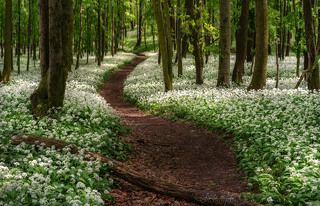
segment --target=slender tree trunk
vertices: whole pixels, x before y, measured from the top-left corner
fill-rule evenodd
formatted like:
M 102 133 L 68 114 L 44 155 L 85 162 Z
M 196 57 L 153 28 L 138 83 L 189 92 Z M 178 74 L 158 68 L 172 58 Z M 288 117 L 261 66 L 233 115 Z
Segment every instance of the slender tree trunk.
M 202 22 L 203 18 L 202 13 L 204 9 L 203 4 L 203 0 L 195 0 L 193 3 L 191 13 L 191 17 L 193 21 L 194 22 L 198 22 L 194 24 L 190 24 L 191 32 L 191 40 L 193 47 L 193 54 L 195 59 L 196 75 L 196 84 L 200 84 L 199 85 L 203 84 L 203 78 L 204 58 L 204 54 L 203 49 L 204 51 L 203 45 L 204 39 L 203 28 L 203 24 Z
M 112 26 L 111 31 L 111 37 L 112 35 L 111 39 L 112 37 L 111 44 L 111 55 L 114 56 L 115 52 L 115 25 L 114 10 L 114 5 L 112 0 L 111 2 L 111 16 L 112 14 L 111 21 Z
M 314 20 L 312 14 L 313 14 L 312 9 L 315 5 L 309 0 L 303 0 L 303 6 L 305 25 L 305 30 L 307 49 L 307 57 L 308 57 L 306 70 L 307 70 L 309 75 L 307 79 L 308 83 L 308 88 L 311 90 L 319 90 L 320 88 L 319 67 L 315 66 L 313 70 L 312 68 L 314 64 L 316 64 L 315 60 L 318 53 L 316 46 L 315 32 L 314 23 L 313 25 Z
M 290 31 L 287 32 L 287 36 L 286 51 L 285 56 L 290 56 L 291 44 L 291 39 L 292 35 Z
M 168 3 L 169 2 L 165 1 L 161 3 L 157 0 L 152 0 L 153 4 L 154 11 L 157 23 L 158 29 L 159 45 L 161 53 L 162 58 L 162 64 L 164 81 L 165 91 L 169 91 L 173 89 L 172 82 L 173 75 L 172 70 L 172 53 L 173 55 L 172 46 L 172 41 L 171 36 L 169 9 Z
M 98 64 L 98 66 L 101 66 L 101 0 L 98 0 L 98 7 L 97 14 L 98 18 L 97 25 L 97 34 L 96 47 L 97 51 L 96 52 L 96 56 Z
M 255 49 L 256 45 L 255 46 L 256 38 L 255 21 L 255 13 L 254 9 L 250 9 L 249 12 L 249 23 L 248 36 L 247 53 L 247 62 L 253 62 L 254 60 L 255 53 Z
M 151 27 L 152 38 L 153 42 L 153 47 L 155 53 L 156 51 L 156 44 L 155 37 L 154 24 L 152 24 Z
M 76 62 L 75 69 L 76 71 L 79 67 L 80 56 L 82 51 L 81 52 L 82 36 L 82 0 L 79 0 L 79 16 L 80 14 L 79 19 L 79 29 L 77 49 L 77 57 Z
M 5 20 L 4 39 L 4 62 L 3 69 L 2 80 L 5 84 L 6 83 L 10 81 L 11 72 L 13 64 L 12 63 L 12 0 L 6 0 L 5 3 Z
M 255 90 L 263 89 L 266 85 L 267 62 L 268 58 L 268 7 L 267 0 L 256 0 L 256 54 L 255 59 L 256 57 L 255 63 L 252 80 L 248 88 L 248 90 L 254 89 Z
M 89 9 L 88 7 L 86 10 L 86 47 L 87 55 L 86 64 L 90 63 L 89 62 L 90 46 L 90 21 L 89 22 L 90 18 Z
M 106 8 L 104 4 L 104 7 L 102 15 L 102 24 L 101 39 L 101 43 L 100 41 L 101 47 L 101 60 L 104 61 L 105 51 L 105 41 L 106 25 L 105 21 L 106 19 Z
M 182 57 L 182 42 L 181 25 L 181 0 L 177 0 L 177 15 L 176 20 L 177 24 L 176 28 L 177 32 L 176 38 L 177 44 L 177 52 L 178 70 L 178 75 L 180 78 L 183 74 Z
M 276 46 L 276 83 L 275 88 L 279 88 L 279 77 L 280 79 L 279 74 L 279 53 L 278 55 L 279 51 L 278 53 L 279 47 Z
M 28 11 L 28 27 L 27 44 L 27 66 L 26 70 L 29 71 L 30 63 L 31 44 L 32 25 L 32 17 L 33 13 L 32 15 L 33 0 L 29 0 L 28 3 L 29 1 L 28 9 L 29 13 Z
M 186 57 L 186 56 L 189 50 L 189 44 L 190 34 L 189 36 L 188 32 L 184 32 L 183 34 L 182 41 L 182 55 L 185 59 Z M 193 7 L 193 1 L 189 0 L 191 1 L 186 0 L 188 1 L 185 1 L 185 15 L 188 17 L 184 20 L 187 21 L 191 21 L 191 19 L 190 19 Z M 188 30 L 190 28 L 184 28 Z
M 17 69 L 19 75 L 20 73 L 20 67 L 21 63 L 20 65 L 21 48 L 21 0 L 19 0 L 17 1 L 18 5 L 18 17 L 17 34 Z
M 248 31 L 249 8 L 249 0 L 243 0 L 242 2 L 242 6 L 240 18 L 239 23 L 239 28 L 237 32 L 236 41 L 236 60 L 233 72 L 232 79 L 233 82 L 239 85 L 243 82 L 242 78 L 244 74 L 244 67 L 247 51 Z
M 300 11 L 298 16 L 299 17 L 295 16 L 295 37 L 296 55 L 297 60 L 296 69 L 296 76 L 299 77 L 300 75 L 300 67 L 301 49 L 301 37 L 302 29 L 299 27 L 298 20 L 302 18 L 302 15 Z M 295 14 L 297 12 L 296 5 L 296 4 L 295 0 L 293 0 L 292 4 L 293 6 L 293 10 Z
M 138 14 L 139 12 L 138 19 L 137 38 L 137 42 L 135 46 L 135 50 L 136 49 L 141 46 L 142 38 L 142 33 L 143 17 L 143 0 L 139 0 L 139 10 Z
M 218 76 L 217 85 L 219 87 L 229 87 L 230 85 L 230 58 L 231 36 L 231 23 L 230 16 L 231 8 L 231 4 L 230 0 L 220 0 L 220 38 L 219 47 L 220 45 L 219 64 Z

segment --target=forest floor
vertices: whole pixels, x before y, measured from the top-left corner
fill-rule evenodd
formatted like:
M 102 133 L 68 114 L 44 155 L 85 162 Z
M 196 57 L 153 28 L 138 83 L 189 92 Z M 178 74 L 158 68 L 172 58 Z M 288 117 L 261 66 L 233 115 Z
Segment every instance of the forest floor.
M 187 122 L 179 121 L 172 121 L 140 112 L 135 106 L 126 102 L 123 98 L 123 92 L 124 82 L 128 76 L 138 64 L 144 61 L 148 57 L 142 56 L 138 56 L 130 63 L 124 66 L 112 74 L 100 93 L 114 109 L 116 114 L 120 116 L 125 126 L 132 130 L 128 135 L 121 137 L 124 141 L 132 146 L 132 153 L 128 158 L 127 165 L 133 168 L 143 176 L 155 176 L 162 180 L 167 182 L 181 185 L 187 188 L 217 192 L 231 192 L 239 195 L 244 192 L 248 192 L 247 182 L 244 176 L 239 169 L 232 150 L 225 140 L 233 137 L 220 131 L 209 131 L 205 129 L 198 128 Z M 141 189 L 119 180 L 118 187 L 111 192 L 116 200 L 115 205 L 119 206 L 166 205 L 195 205 L 195 204 L 156 194 Z

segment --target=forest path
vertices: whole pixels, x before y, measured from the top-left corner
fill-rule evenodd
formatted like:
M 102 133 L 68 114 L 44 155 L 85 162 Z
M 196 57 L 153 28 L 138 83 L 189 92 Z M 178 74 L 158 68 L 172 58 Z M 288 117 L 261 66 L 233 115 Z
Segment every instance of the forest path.
M 237 194 L 248 191 L 247 184 L 237 166 L 236 160 L 230 147 L 220 137 L 225 134 L 218 132 L 211 132 L 207 130 L 198 128 L 189 123 L 180 121 L 175 122 L 141 112 L 135 106 L 124 101 L 123 96 L 124 81 L 137 65 L 144 61 L 147 57 L 140 55 L 130 62 L 112 74 L 100 93 L 113 108 L 121 118 L 126 127 L 131 129 L 130 134 L 122 137 L 124 141 L 132 145 L 133 150 L 126 164 L 141 174 L 146 177 L 153 175 L 167 182 L 182 185 L 188 188 L 218 192 L 229 192 Z M 115 196 L 118 206 L 137 206 L 144 205 L 148 206 L 157 205 L 196 205 L 182 201 L 145 191 L 122 181 L 119 181 L 119 188 L 112 191 L 113 196 Z

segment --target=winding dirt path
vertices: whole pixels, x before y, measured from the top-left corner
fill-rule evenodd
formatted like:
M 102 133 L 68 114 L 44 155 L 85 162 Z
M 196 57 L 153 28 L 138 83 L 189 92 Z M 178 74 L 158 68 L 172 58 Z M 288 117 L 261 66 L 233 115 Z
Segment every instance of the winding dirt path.
M 131 131 L 129 135 L 122 137 L 124 141 L 132 145 L 133 151 L 129 158 L 127 164 L 145 176 L 152 175 L 156 176 L 166 181 L 182 185 L 190 188 L 207 190 L 219 192 L 224 191 L 238 194 L 248 191 L 247 184 L 243 175 L 239 172 L 235 158 L 231 149 L 220 137 L 226 135 L 218 131 L 213 133 L 207 130 L 198 128 L 189 123 L 181 122 L 175 122 L 143 113 L 134 106 L 128 103 L 123 100 L 123 84 L 125 80 L 130 73 L 137 65 L 145 60 L 146 56 L 137 56 L 133 61 L 115 72 L 111 76 L 104 86 L 101 94 L 121 118 L 123 122 Z M 177 200 L 145 191 L 121 181 L 119 181 L 119 188 L 112 191 L 117 201 L 116 205 L 123 206 L 138 206 L 143 205 L 147 206 L 160 205 L 175 206 L 183 205 L 190 206 L 195 204 Z

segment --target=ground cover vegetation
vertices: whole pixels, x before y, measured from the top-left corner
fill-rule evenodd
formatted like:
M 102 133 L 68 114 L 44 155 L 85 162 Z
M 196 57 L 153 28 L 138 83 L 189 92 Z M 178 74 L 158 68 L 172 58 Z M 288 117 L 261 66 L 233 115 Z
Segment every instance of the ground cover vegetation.
M 112 198 L 109 194 L 112 184 L 109 166 L 96 161 L 88 161 L 66 150 L 61 152 L 23 144 L 16 146 L 11 145 L 10 140 L 14 135 L 33 135 L 58 139 L 119 160 L 125 159 L 128 146 L 119 140 L 118 135 L 128 130 L 123 127 L 111 108 L 97 92 L 111 72 L 134 57 L 130 52 L 145 52 L 150 58 L 136 69 L 125 83 L 125 98 L 144 110 L 174 119 L 185 119 L 212 130 L 221 129 L 234 135 L 230 143 L 234 149 L 241 168 L 247 175 L 252 192 L 244 197 L 266 205 L 320 205 L 319 126 L 319 100 L 320 78 L 319 70 L 320 30 L 320 2 L 312 0 L 189 0 L 138 0 L 132 1 L 110 0 L 0 0 L 0 201 L 0 205 L 103 205 L 105 200 Z

